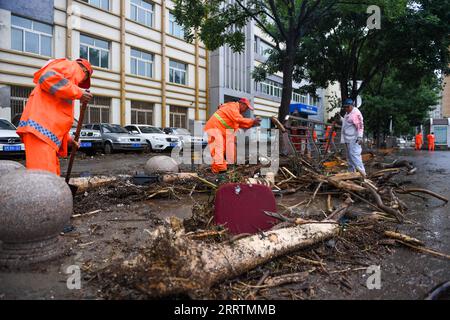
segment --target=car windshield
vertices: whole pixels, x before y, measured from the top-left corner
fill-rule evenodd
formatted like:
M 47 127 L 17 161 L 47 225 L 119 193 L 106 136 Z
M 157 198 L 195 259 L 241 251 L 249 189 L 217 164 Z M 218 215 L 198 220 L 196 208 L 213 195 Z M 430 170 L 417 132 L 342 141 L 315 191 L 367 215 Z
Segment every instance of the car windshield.
M 9 121 L 2 119 L 0 119 L 0 129 L 5 130 L 16 130 L 16 129 Z
M 119 125 L 107 124 L 102 124 L 102 128 L 105 133 L 128 133 L 128 131 Z
M 191 135 L 191 134 L 187 129 L 181 128 L 176 128 L 175 130 L 174 128 L 174 132 L 175 134 L 184 135 Z
M 141 126 L 139 127 L 142 133 L 153 133 L 164 134 L 164 132 L 159 129 L 155 127 L 147 126 Z

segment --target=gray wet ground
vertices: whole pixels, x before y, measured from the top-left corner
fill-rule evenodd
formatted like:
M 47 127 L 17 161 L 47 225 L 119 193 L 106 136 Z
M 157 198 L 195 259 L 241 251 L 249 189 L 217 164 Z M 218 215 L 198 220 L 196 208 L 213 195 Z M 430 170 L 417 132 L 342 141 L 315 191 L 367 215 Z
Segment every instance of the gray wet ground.
M 80 290 L 68 290 L 66 284 L 67 276 L 64 272 L 68 264 L 83 260 L 94 259 L 103 250 L 110 250 L 114 253 L 114 248 L 120 248 L 125 240 L 139 242 L 142 234 L 137 232 L 142 226 L 142 220 L 148 218 L 140 206 L 134 210 L 131 206 L 122 214 L 120 209 L 109 210 L 85 219 L 84 223 L 76 222 L 82 238 L 64 239 L 73 249 L 82 246 L 87 257 L 76 255 L 66 258 L 62 261 L 26 271 L 16 272 L 0 272 L 0 299 L 72 299 L 81 298 L 94 299 L 98 296 L 95 288 L 86 285 Z M 347 275 L 352 284 L 352 291 L 344 293 L 336 286 L 326 282 L 316 292 L 314 299 L 422 299 L 435 286 L 450 279 L 450 261 L 427 254 L 419 253 L 403 247 L 394 247 L 391 252 L 373 263 L 380 266 L 381 274 L 381 288 L 369 290 L 366 285 L 367 276 L 364 270 L 351 272 Z M 450 208 L 437 199 L 424 200 L 411 196 L 402 196 L 410 209 L 406 217 L 418 223 L 398 225 L 398 231 L 423 240 L 426 246 L 450 255 Z M 409 159 L 418 169 L 416 175 L 408 176 L 401 180 L 409 180 L 409 186 L 426 188 L 450 198 L 450 152 L 437 151 L 431 154 L 425 151 L 401 150 L 390 158 Z M 85 172 L 93 174 L 131 174 L 142 169 L 150 154 L 115 154 L 78 159 L 74 166 L 75 175 Z M 191 203 L 187 202 L 154 200 L 146 204 L 150 211 L 164 217 L 175 215 L 185 219 L 191 211 Z M 125 224 L 111 221 L 112 219 L 137 219 Z M 105 219 L 111 220 L 100 228 L 95 228 L 98 224 L 103 223 Z M 99 249 L 94 249 L 100 242 L 108 245 Z M 67 163 L 64 159 L 62 166 L 63 173 Z

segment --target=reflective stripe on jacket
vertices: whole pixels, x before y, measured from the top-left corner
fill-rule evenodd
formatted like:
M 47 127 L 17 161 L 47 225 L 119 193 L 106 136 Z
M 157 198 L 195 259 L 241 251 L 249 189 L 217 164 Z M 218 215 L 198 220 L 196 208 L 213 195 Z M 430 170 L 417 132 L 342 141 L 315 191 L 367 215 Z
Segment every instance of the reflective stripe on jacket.
M 26 105 L 18 126 L 17 133 L 21 135 L 28 132 L 32 133 L 51 146 L 62 156 L 67 156 L 67 149 L 68 135 L 74 120 L 73 111 L 73 100 L 81 98 L 83 90 L 77 86 L 83 79 L 85 75 L 83 71 L 76 61 L 71 61 L 64 58 L 49 61 L 45 66 L 35 73 L 33 81 L 36 85 L 30 96 Z

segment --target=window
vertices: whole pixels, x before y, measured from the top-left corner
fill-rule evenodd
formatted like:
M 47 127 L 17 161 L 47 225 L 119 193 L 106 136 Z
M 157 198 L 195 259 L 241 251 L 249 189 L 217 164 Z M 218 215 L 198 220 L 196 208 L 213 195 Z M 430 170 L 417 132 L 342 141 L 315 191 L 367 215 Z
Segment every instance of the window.
M 94 66 L 105 68 L 109 68 L 109 53 L 110 55 L 109 43 L 108 41 L 102 40 L 85 35 L 81 34 L 80 37 L 80 57 L 86 59 Z
M 154 104 L 152 103 L 140 101 L 131 101 L 131 123 L 136 124 L 145 124 L 152 125 L 153 123 L 153 112 Z
M 17 16 L 11 15 L 11 48 L 15 50 L 37 54 L 45 56 L 52 56 L 52 48 L 53 26 Z
M 83 121 L 85 123 L 102 123 L 100 122 L 109 123 L 110 121 L 110 114 L 111 98 L 105 97 L 94 96 L 90 103 L 88 105 Z
M 103 9 L 109 11 L 109 0 L 81 0 L 92 5 Z
M 169 33 L 179 38 L 184 38 L 184 31 L 181 25 L 180 25 L 176 22 L 175 17 L 172 13 L 169 13 Z
M 169 82 L 186 85 L 187 83 L 187 64 L 171 60 L 170 59 L 169 70 Z
M 282 85 L 274 81 L 270 80 L 266 80 L 266 81 L 258 83 L 256 83 L 256 89 L 262 93 L 272 96 L 277 97 L 281 97 L 282 93 Z
M 153 75 L 153 66 L 154 58 L 153 54 L 148 53 L 135 49 L 131 48 L 131 73 L 133 74 L 151 78 Z
M 293 92 L 292 96 L 292 100 L 295 102 L 305 104 L 307 104 L 307 96 L 305 95 L 294 92 Z
M 148 26 L 151 27 L 153 26 L 154 6 L 151 2 L 144 0 L 130 0 L 131 21 L 132 20 Z
M 292 96 L 292 100 L 295 102 L 305 104 L 307 104 L 307 96 L 299 93 L 293 92 Z
M 255 36 L 254 41 L 254 52 L 261 56 L 267 58 L 270 56 L 270 53 L 273 48 L 273 46 L 259 38 Z
M 187 115 L 188 109 L 183 107 L 174 106 L 170 106 L 170 127 L 185 128 L 187 128 Z
M 15 86 L 11 86 L 11 119 L 14 125 L 18 124 L 19 119 L 16 121 L 15 117 L 17 117 L 21 115 L 27 102 L 30 95 L 33 89 L 33 88 L 29 87 Z

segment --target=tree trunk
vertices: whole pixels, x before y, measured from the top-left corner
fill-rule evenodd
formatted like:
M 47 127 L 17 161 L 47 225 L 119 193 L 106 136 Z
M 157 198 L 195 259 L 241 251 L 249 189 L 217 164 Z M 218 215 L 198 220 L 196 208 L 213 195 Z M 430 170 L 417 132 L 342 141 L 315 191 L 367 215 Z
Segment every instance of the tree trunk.
M 122 271 L 129 276 L 129 284 L 151 297 L 158 297 L 179 294 L 195 295 L 209 289 L 214 284 L 240 275 L 275 258 L 315 244 L 335 236 L 339 232 L 339 227 L 335 222 L 324 221 L 322 222 L 304 224 L 293 227 L 265 232 L 237 240 L 230 244 L 195 242 L 179 234 L 175 234 L 167 228 L 161 227 L 150 233 L 151 247 L 147 247 L 146 251 L 152 251 L 151 246 L 155 249 L 151 255 L 139 254 L 133 259 L 125 261 L 121 264 Z
M 278 118 L 281 123 L 284 123 L 286 115 L 290 114 L 289 113 L 289 109 L 292 98 L 292 84 L 293 80 L 294 60 L 295 51 L 289 50 L 293 52 L 291 54 L 287 51 L 287 55 L 284 59 L 283 68 L 283 85 L 281 103 Z

